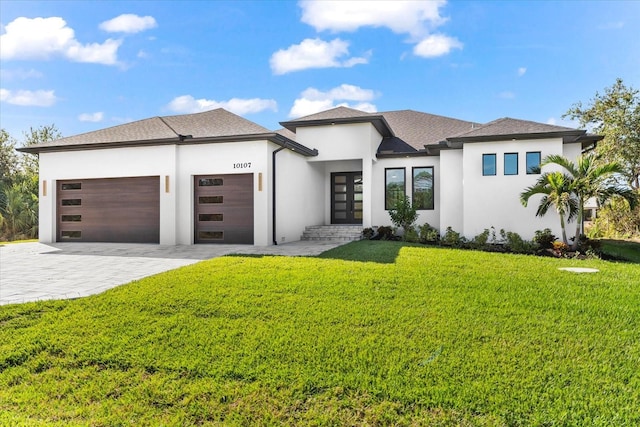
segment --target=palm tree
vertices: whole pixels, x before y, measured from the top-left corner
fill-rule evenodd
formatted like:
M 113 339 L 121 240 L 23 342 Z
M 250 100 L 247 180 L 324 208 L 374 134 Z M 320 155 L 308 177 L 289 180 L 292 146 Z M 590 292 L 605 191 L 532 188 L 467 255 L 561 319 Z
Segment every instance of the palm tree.
M 521 193 L 520 198 L 521 203 L 526 207 L 530 198 L 534 195 L 538 194 L 542 194 L 543 196 L 536 212 L 536 216 L 544 216 L 553 205 L 560 218 L 563 242 L 568 245 L 565 226 L 565 216 L 568 222 L 578 215 L 578 202 L 573 193 L 572 186 L 572 177 L 557 171 L 555 172 L 545 172 L 539 177 L 535 184 L 527 188 Z
M 615 179 L 616 174 L 623 174 L 624 168 L 616 162 L 603 163 L 592 153 L 577 157 L 576 164 L 562 156 L 556 155 L 547 156 L 541 165 L 555 164 L 565 169 L 571 177 L 571 188 L 578 202 L 578 208 L 575 238 L 573 244 L 573 250 L 577 248 L 583 222 L 583 207 L 587 199 L 594 198 L 602 205 L 615 196 L 620 196 L 628 201 L 632 209 L 635 205 L 635 194 L 632 189 L 618 184 Z
M 576 217 L 576 231 L 572 247 L 575 251 L 578 245 L 583 219 L 583 209 L 585 201 L 592 197 L 597 199 L 600 204 L 605 203 L 614 196 L 619 196 L 625 198 L 633 209 L 636 202 L 635 194 L 632 189 L 618 184 L 614 179 L 616 175 L 622 173 L 623 169 L 617 162 L 600 163 L 598 158 L 592 154 L 580 155 L 575 163 L 560 155 L 549 155 L 542 161 L 541 166 L 552 164 L 558 165 L 565 169 L 567 173 L 555 172 L 544 173 L 533 186 L 527 188 L 520 196 L 521 203 L 526 206 L 530 197 L 535 194 L 545 194 L 535 215 L 543 216 L 551 205 L 555 205 L 560 217 L 564 243 L 568 244 L 565 230 L 564 215 L 569 214 L 567 218 L 569 221 Z

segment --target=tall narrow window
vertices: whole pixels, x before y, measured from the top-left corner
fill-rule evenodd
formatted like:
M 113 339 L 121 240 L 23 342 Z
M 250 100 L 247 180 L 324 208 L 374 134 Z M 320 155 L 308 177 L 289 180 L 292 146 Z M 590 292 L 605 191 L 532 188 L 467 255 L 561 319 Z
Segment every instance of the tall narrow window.
M 482 167 L 483 171 L 482 172 L 484 176 L 489 176 L 496 175 L 496 154 L 483 154 L 482 161 Z
M 412 186 L 413 191 L 412 196 L 412 202 L 414 207 L 418 210 L 429 210 L 434 209 L 434 186 L 433 167 L 413 167 L 412 172 L 413 177 Z
M 504 175 L 518 175 L 518 153 L 504 153 Z
M 541 152 L 526 152 L 526 174 L 540 174 L 541 172 L 540 164 L 541 162 Z
M 397 201 L 403 199 L 405 192 L 405 168 L 394 168 L 392 169 L 385 169 L 385 209 L 388 210 L 394 207 Z

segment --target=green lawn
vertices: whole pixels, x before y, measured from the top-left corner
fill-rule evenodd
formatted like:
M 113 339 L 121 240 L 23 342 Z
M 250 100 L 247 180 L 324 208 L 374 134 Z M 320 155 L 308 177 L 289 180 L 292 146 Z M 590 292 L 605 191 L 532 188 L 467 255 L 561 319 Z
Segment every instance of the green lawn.
M 33 303 L 0 307 L 0 425 L 268 425 L 635 426 L 640 424 L 640 275 L 639 265 L 592 260 L 583 261 L 409 246 L 400 243 L 361 241 L 330 251 L 317 258 L 257 257 L 232 256 L 207 261 L 135 282 L 93 297 L 69 301 Z M 576 274 L 557 270 L 565 265 L 600 268 L 598 274 Z

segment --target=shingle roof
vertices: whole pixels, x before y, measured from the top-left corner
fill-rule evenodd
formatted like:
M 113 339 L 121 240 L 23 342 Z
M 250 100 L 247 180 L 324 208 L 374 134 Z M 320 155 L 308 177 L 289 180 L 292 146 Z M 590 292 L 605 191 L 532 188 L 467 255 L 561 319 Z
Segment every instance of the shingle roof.
M 545 124 L 531 121 L 516 119 L 506 117 L 501 118 L 467 131 L 461 133 L 449 135 L 449 139 L 460 138 L 470 138 L 506 135 L 535 134 L 539 134 L 565 132 L 575 132 L 576 129 L 560 126 Z
M 200 113 L 159 117 L 155 117 L 56 140 L 31 146 L 29 148 L 62 147 L 77 145 L 114 143 L 122 143 L 140 141 L 176 140 L 181 135 L 190 135 L 194 138 L 200 138 L 269 133 L 269 130 L 250 121 L 220 108 Z
M 379 114 L 375 113 L 369 113 L 355 109 L 350 108 L 341 106 L 334 108 L 317 113 L 295 119 L 289 122 L 300 122 L 321 120 L 334 119 L 357 118 L 355 117 L 375 116 Z
M 441 141 L 444 141 L 446 137 L 470 130 L 475 126 L 479 126 L 479 124 L 461 120 L 409 110 L 400 110 L 381 113 L 391 127 L 395 135 L 416 150 L 423 150 L 425 145 L 437 144 Z

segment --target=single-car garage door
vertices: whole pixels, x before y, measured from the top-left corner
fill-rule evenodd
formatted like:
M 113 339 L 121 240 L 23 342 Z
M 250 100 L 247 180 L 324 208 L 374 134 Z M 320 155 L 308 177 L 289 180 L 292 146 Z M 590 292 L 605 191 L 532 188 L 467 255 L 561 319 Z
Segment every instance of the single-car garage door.
M 132 243 L 159 243 L 159 201 L 160 195 L 159 176 L 139 177 L 96 179 L 65 180 L 57 182 L 57 241 L 113 242 Z
M 217 243 L 254 244 L 253 174 L 229 174 L 227 175 L 202 175 L 194 177 L 195 221 L 195 234 L 194 239 L 196 243 Z

